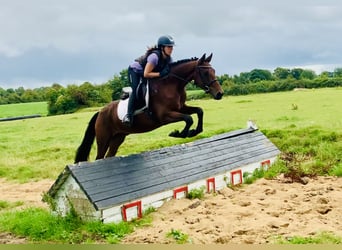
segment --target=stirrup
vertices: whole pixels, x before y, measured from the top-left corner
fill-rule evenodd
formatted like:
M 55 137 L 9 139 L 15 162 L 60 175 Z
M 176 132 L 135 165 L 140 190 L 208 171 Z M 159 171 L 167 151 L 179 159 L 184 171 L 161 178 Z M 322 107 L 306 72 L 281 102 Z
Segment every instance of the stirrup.
M 131 127 L 133 122 L 133 117 L 130 115 L 125 115 L 122 121 L 124 125 Z

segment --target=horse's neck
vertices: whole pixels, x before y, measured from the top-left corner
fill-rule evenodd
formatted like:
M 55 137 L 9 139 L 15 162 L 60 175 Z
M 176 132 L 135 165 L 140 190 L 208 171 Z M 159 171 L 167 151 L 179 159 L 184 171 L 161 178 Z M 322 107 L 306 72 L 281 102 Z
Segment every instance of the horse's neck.
M 178 77 L 179 79 L 184 81 L 183 84 L 185 84 L 185 85 L 191 81 L 192 79 L 193 81 L 194 71 L 196 66 L 196 62 L 195 61 L 191 61 L 183 64 L 177 65 L 171 71 L 171 72 L 176 78 Z

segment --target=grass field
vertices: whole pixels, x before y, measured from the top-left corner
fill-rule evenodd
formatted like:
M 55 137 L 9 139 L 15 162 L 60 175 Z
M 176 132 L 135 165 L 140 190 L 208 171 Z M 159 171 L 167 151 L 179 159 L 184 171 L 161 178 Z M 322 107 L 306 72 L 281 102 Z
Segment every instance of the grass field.
M 308 175 L 317 174 L 342 176 L 342 118 L 341 114 L 342 100 L 342 88 L 306 90 L 277 93 L 242 96 L 227 96 L 219 101 L 209 99 L 203 100 L 189 101 L 188 105 L 199 106 L 204 109 L 204 132 L 195 138 L 185 139 L 175 139 L 167 136 L 170 131 L 183 128 L 184 124 L 178 123 L 165 126 L 149 133 L 130 135 L 119 150 L 118 155 L 125 155 L 182 143 L 224 132 L 246 127 L 247 120 L 251 119 L 255 121 L 263 133 L 279 147 L 285 156 L 293 156 L 293 160 L 286 163 L 286 171 L 291 170 L 290 174 Z M 9 181 L 24 182 L 45 179 L 55 180 L 67 164 L 73 163 L 75 151 L 82 139 L 89 120 L 98 108 L 92 108 L 83 110 L 74 114 L 4 122 L 0 122 L 0 178 L 4 178 Z M 132 223 L 106 224 L 99 222 L 82 222 L 76 215 L 70 214 L 64 218 L 52 215 L 48 210 L 39 208 L 31 208 L 17 211 L 12 208 L 21 204 L 11 204 L 0 199 L 0 232 L 9 232 L 14 235 L 25 237 L 31 241 L 41 243 L 118 243 L 127 234 L 131 233 L 136 227 L 145 226 L 152 222 L 148 215 L 142 219 Z M 36 114 L 47 107 L 45 103 L 10 105 L 0 106 L 0 117 Z M 326 243 L 335 244 L 342 241 L 339 236 L 322 234 L 312 238 L 293 237 L 293 241 L 284 243 Z M 284 164 L 280 161 L 271 167 L 270 172 L 284 170 Z M 95 159 L 95 144 L 90 159 Z M 178 237 L 180 231 L 170 231 Z
M 204 132 L 195 138 L 179 139 L 168 137 L 168 133 L 175 129 L 181 129 L 185 124 L 181 123 L 171 124 L 145 134 L 135 134 L 128 136 L 119 150 L 118 155 L 125 155 L 182 143 L 224 132 L 246 127 L 246 123 L 248 119 L 254 120 L 262 131 L 269 132 L 278 130 L 316 128 L 333 133 L 341 134 L 342 120 L 340 107 L 342 107 L 342 88 L 331 88 L 327 89 L 320 89 L 242 96 L 227 96 L 219 101 L 209 99 L 191 101 L 187 104 L 203 107 L 204 111 Z M 65 166 L 73 162 L 75 152 L 83 137 L 85 129 L 91 117 L 97 109 L 92 108 L 73 114 L 4 122 L 0 122 L 0 177 L 21 182 L 44 179 L 55 179 Z M 13 105 L 22 111 L 13 111 L 14 115 L 25 114 L 22 112 L 37 113 L 42 112 L 42 103 L 35 104 L 19 105 Z M 95 159 L 95 143 L 91 155 L 91 159 Z M 15 108 L 6 105 L 8 111 Z M 6 112 L 7 117 L 13 115 Z M 275 138 L 276 144 L 281 142 Z M 5 108 L 0 106 L 2 113 Z
M 42 116 L 46 116 L 48 112 L 47 106 L 47 102 L 34 102 L 32 103 L 24 103 L 12 104 L 0 105 L 0 118 L 14 117 L 19 116 L 38 114 Z

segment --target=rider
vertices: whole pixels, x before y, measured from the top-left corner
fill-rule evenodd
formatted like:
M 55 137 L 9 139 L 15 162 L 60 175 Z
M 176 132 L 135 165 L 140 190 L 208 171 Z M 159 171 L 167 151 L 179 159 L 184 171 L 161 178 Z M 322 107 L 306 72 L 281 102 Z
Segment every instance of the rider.
M 150 47 L 145 54 L 134 61 L 128 68 L 128 77 L 132 88 L 132 92 L 129 97 L 128 110 L 127 115 L 123 119 L 123 123 L 131 128 L 133 121 L 133 116 L 135 100 L 136 91 L 137 87 L 140 82 L 142 78 L 152 78 L 163 77 L 167 76 L 169 72 L 169 68 L 168 64 L 172 61 L 171 55 L 175 44 L 173 39 L 170 35 L 160 36 L 157 42 L 157 46 Z

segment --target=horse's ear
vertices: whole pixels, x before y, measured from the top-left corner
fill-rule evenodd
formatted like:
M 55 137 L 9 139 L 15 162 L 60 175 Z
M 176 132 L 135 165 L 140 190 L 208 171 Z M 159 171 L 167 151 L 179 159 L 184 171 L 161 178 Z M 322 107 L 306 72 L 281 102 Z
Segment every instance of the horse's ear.
M 205 61 L 209 63 L 211 61 L 213 54 L 212 52 L 205 60 Z
M 200 59 L 198 61 L 198 65 L 204 64 L 203 63 L 205 60 L 206 56 L 205 52 Z

